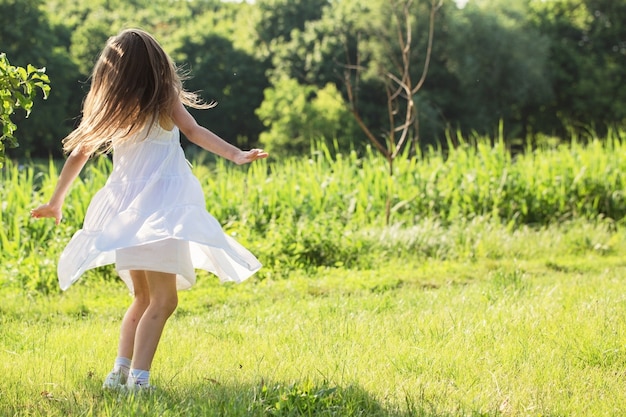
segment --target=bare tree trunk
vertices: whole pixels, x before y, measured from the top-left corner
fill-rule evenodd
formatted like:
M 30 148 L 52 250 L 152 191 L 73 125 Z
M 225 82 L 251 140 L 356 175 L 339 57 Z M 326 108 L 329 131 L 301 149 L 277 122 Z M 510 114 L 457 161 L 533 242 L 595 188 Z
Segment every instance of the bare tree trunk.
M 443 0 L 430 0 L 431 4 L 429 17 L 428 38 L 424 63 L 419 81 L 414 86 L 411 75 L 412 29 L 411 25 L 412 19 L 410 10 L 413 0 L 389 0 L 396 26 L 396 36 L 400 52 L 399 60 L 392 59 L 396 64 L 397 75 L 389 71 L 381 71 L 381 78 L 385 85 L 387 97 L 387 110 L 389 129 L 386 135 L 386 139 L 383 143 L 376 137 L 362 119 L 358 107 L 358 84 L 360 73 L 364 70 L 358 50 L 360 35 L 357 39 L 357 47 L 356 64 L 352 64 L 348 55 L 344 74 L 348 99 L 351 111 L 357 123 L 373 145 L 386 159 L 388 166 L 389 183 L 387 191 L 385 214 L 386 224 L 390 225 L 393 193 L 394 160 L 402 151 L 409 140 L 416 146 L 419 139 L 419 130 L 418 110 L 414 101 L 414 97 L 424 85 L 430 64 L 432 51 L 436 13 L 443 4 Z M 397 120 L 396 115 L 400 115 L 401 121 Z

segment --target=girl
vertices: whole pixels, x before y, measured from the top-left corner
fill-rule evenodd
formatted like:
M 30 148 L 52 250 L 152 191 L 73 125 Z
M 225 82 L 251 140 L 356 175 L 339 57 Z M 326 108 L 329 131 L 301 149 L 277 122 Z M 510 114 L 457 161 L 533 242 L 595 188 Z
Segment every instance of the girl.
M 149 388 L 150 369 L 164 325 L 177 306 L 177 290 L 189 288 L 195 283 L 195 267 L 217 274 L 221 281 L 242 282 L 262 267 L 253 255 L 223 232 L 218 222 L 207 212 L 201 186 L 190 170 L 179 141 L 179 129 L 194 143 L 237 164 L 247 163 L 269 156 L 260 149 L 242 151 L 198 124 L 184 107 L 208 108 L 214 105 L 202 103 L 197 95 L 184 90 L 178 69 L 154 38 L 143 30 L 128 29 L 109 39 L 93 70 L 91 86 L 84 103 L 82 120 L 78 127 L 63 140 L 65 152 L 70 152 L 49 202 L 31 211 L 33 218 L 50 217 L 59 223 L 62 216 L 62 207 L 67 191 L 91 155 L 113 150 L 113 170 L 104 187 L 95 194 L 87 211 L 82 229 L 76 232 L 60 257 L 57 269 L 60 286 L 64 291 L 88 269 L 115 263 L 117 272 L 135 296 L 122 321 L 117 356 L 113 369 L 104 382 L 105 389 L 123 386 L 133 389 Z

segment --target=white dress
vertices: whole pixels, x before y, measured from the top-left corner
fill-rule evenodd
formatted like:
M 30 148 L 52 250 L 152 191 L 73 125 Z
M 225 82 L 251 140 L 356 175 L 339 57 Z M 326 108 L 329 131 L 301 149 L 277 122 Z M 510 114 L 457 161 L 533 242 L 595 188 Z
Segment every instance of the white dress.
M 113 149 L 113 170 L 104 187 L 95 194 L 88 208 L 82 229 L 77 231 L 60 256 L 58 270 L 59 285 L 64 291 L 88 269 L 115 263 L 117 271 L 132 292 L 133 288 L 128 269 L 139 269 L 177 273 L 177 289 L 189 289 L 195 282 L 195 268 L 212 272 L 223 282 L 229 281 L 242 282 L 260 269 L 261 264 L 250 252 L 225 233 L 216 219 L 207 212 L 201 184 L 193 174 L 181 148 L 179 130 L 175 127 L 170 131 L 162 129 L 157 122 L 151 129 L 145 129 L 127 142 Z

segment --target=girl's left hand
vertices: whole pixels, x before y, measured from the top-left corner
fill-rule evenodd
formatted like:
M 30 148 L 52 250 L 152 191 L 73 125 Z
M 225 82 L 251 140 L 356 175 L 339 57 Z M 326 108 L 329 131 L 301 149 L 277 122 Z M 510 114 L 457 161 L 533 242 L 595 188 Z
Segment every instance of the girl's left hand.
M 61 209 L 53 206 L 49 204 L 44 204 L 30 211 L 31 217 L 36 218 L 44 218 L 49 217 L 55 219 L 55 224 L 59 224 L 61 220 L 62 216 Z
M 251 149 L 253 150 L 239 152 L 233 161 L 234 162 L 239 165 L 252 162 L 258 159 L 263 159 L 268 157 L 268 153 L 267 153 L 261 149 Z

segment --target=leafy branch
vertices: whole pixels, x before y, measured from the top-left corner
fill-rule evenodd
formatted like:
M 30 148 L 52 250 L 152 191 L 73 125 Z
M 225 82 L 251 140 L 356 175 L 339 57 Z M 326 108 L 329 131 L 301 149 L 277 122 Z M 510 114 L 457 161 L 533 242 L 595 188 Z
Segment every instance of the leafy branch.
M 5 147 L 14 148 L 19 146 L 17 139 L 13 134 L 17 129 L 16 124 L 10 118 L 19 107 L 26 113 L 25 118 L 29 116 L 33 106 L 33 101 L 38 88 L 42 91 L 44 99 L 47 99 L 50 89 L 48 76 L 45 73 L 45 68 L 37 68 L 29 64 L 25 68 L 11 65 L 8 60 L 5 53 L 0 53 L 0 101 L 2 104 L 0 108 L 0 123 L 2 127 L 2 134 L 0 137 L 0 167 L 2 167 L 5 159 Z

